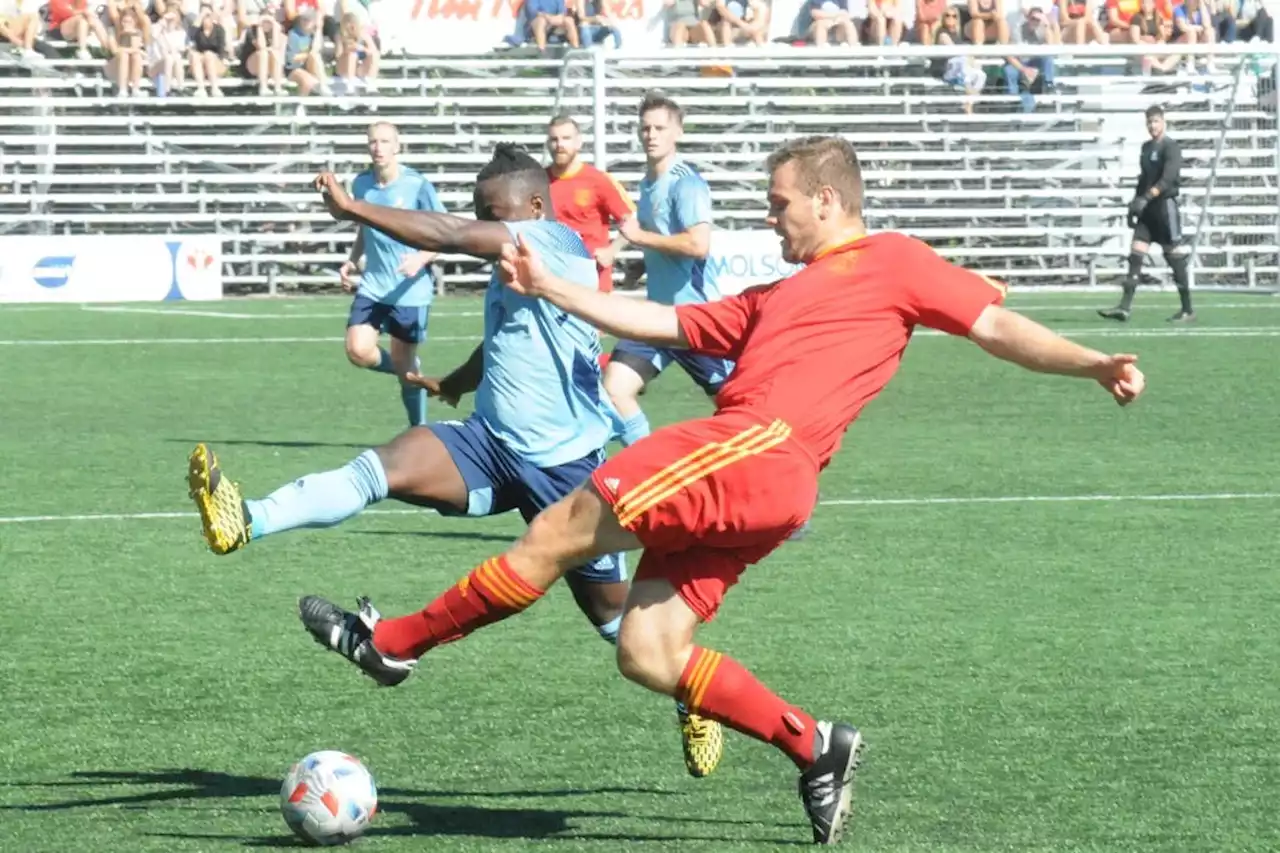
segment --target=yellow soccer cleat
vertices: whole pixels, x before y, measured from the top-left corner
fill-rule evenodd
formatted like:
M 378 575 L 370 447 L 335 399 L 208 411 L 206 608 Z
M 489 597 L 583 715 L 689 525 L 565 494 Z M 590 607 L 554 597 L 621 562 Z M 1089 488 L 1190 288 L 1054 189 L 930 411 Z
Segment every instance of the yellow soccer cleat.
M 189 495 L 195 503 L 200 515 L 205 539 L 210 549 L 216 554 L 223 555 L 239 549 L 251 539 L 250 523 L 238 484 L 224 478 L 216 456 L 205 444 L 201 443 L 190 453 L 188 475 Z
M 681 707 L 677 709 L 682 735 L 684 760 L 689 774 L 697 779 L 710 775 L 717 767 L 723 754 L 724 742 L 723 728 L 720 723 L 693 713 L 689 713 Z

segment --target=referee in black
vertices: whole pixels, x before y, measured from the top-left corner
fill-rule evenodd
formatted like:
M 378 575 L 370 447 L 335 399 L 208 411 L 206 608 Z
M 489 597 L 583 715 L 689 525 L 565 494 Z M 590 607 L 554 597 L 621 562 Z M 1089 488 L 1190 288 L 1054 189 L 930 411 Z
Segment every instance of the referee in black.
M 1122 298 L 1118 306 L 1097 312 L 1104 318 L 1125 322 L 1129 320 L 1132 303 L 1144 261 L 1152 243 L 1160 244 L 1166 261 L 1171 269 L 1181 302 L 1180 310 L 1170 318 L 1169 322 L 1182 323 L 1194 321 L 1188 279 L 1190 248 L 1182 243 L 1180 214 L 1177 202 L 1180 181 L 1181 155 L 1178 144 L 1167 136 L 1163 108 L 1154 104 L 1146 110 L 1146 125 L 1151 138 L 1142 145 L 1139 177 L 1135 196 L 1128 208 L 1128 223 L 1134 230 Z

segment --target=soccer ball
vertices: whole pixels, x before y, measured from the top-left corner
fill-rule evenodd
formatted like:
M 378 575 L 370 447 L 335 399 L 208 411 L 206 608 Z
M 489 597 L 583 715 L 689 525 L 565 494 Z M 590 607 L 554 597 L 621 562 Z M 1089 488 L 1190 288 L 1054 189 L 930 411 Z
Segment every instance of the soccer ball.
M 357 758 L 338 751 L 326 750 L 307 755 L 290 769 L 281 787 L 281 811 L 286 822 L 299 837 L 315 845 L 330 846 L 344 844 L 362 835 L 377 810 L 377 794 L 374 782 L 369 772 Z

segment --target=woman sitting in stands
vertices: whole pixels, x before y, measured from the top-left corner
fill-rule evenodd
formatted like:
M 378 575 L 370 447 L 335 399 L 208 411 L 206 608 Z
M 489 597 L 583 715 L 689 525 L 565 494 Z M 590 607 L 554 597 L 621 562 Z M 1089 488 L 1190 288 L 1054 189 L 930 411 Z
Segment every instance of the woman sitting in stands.
M 48 13 L 48 32 L 51 38 L 64 40 L 77 46 L 77 58 L 84 60 L 90 59 L 90 54 L 87 45 L 88 36 L 91 32 L 104 50 L 108 50 L 110 37 L 98 16 L 90 7 L 87 0 L 50 0 L 47 7 Z
M 165 97 L 171 92 L 181 93 L 184 86 L 185 68 L 188 49 L 188 30 L 182 19 L 180 11 L 176 4 L 171 4 L 166 9 L 153 35 L 150 47 L 150 71 L 157 97 Z
M 317 12 L 304 7 L 288 34 L 285 51 L 285 71 L 289 79 L 297 85 L 298 94 L 305 96 L 315 92 L 321 95 L 330 94 L 324 66 L 322 50 L 323 46 Z
M 1105 29 L 1110 43 L 1119 44 L 1131 43 L 1131 21 L 1140 12 L 1141 0 L 1106 0 L 1105 7 Z
M 227 36 L 225 28 L 217 19 L 217 15 L 211 6 L 204 6 L 197 25 L 191 32 L 190 57 L 190 68 L 196 86 L 195 97 L 206 97 L 206 83 L 210 94 L 215 97 L 220 97 L 222 93 L 219 83 L 225 72 L 223 58 L 227 53 Z
M 770 22 L 770 6 L 766 0 L 716 0 L 711 22 L 719 31 L 720 45 L 727 46 L 744 44 L 757 45 L 764 45 L 768 39 Z
M 341 19 L 336 54 L 335 86 L 340 92 L 377 91 L 376 80 L 380 55 L 379 47 L 371 29 L 355 13 L 345 13 Z
M 1157 0 L 1140 0 L 1139 10 L 1130 20 L 1128 40 L 1134 44 L 1162 44 L 1168 42 L 1172 34 L 1172 11 L 1165 1 L 1157 4 Z M 1155 71 L 1166 73 L 1173 72 L 1179 58 L 1175 55 L 1159 56 L 1146 56 L 1142 58 L 1142 74 L 1149 74 Z
M 117 29 L 108 36 L 107 50 L 110 57 L 106 65 L 105 73 L 108 78 L 114 80 L 120 97 L 142 97 L 141 84 L 149 41 L 136 12 L 131 6 L 121 12 Z
M 1009 30 L 1003 0 L 969 0 L 970 19 L 965 28 L 965 33 L 972 44 L 1007 44 L 1009 40 Z
M 1083 44 L 1093 42 L 1104 44 L 1109 44 L 1109 37 L 1100 23 L 1094 0 L 1058 0 L 1059 8 L 1059 18 L 1065 44 Z
M 26 54 L 32 54 L 36 37 L 40 31 L 40 20 L 38 14 L 31 12 L 24 12 L 22 0 L 0 0 L 0 39 L 6 40 Z M 31 2 L 31 8 L 35 8 L 35 4 Z
M 247 79 L 256 79 L 259 84 L 259 94 L 265 96 L 273 89 L 282 96 L 286 93 L 284 77 L 284 61 L 285 39 L 278 20 L 278 4 L 272 3 L 265 7 L 255 23 L 247 28 L 238 50 L 240 74 Z

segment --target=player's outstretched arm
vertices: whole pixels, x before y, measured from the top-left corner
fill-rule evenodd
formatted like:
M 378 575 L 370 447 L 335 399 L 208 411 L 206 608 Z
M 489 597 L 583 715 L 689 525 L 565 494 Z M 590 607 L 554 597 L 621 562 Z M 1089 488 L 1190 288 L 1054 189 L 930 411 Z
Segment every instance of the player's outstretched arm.
M 1137 356 L 1128 354 L 1109 355 L 1079 345 L 1057 334 L 1032 320 L 996 305 L 989 305 L 981 314 L 970 330 L 969 337 L 983 349 L 995 356 L 1034 371 L 1093 379 L 1107 389 L 1120 405 L 1127 405 L 1141 394 L 1145 386 L 1145 377 L 1136 366 Z
M 527 242 L 521 240 L 518 246 L 509 243 L 504 247 L 500 261 L 500 273 L 505 284 L 517 293 L 541 298 L 613 336 L 664 346 L 688 347 L 674 307 L 644 300 L 631 298 L 574 284 L 551 274 L 546 270 L 537 253 Z
M 509 232 L 501 223 L 468 219 L 444 213 L 404 210 L 353 200 L 334 174 L 325 171 L 315 179 L 314 186 L 321 194 L 330 215 L 339 220 L 354 221 L 376 229 L 409 246 L 430 252 L 456 252 L 486 259 L 495 259 L 500 255 L 502 245 L 510 240 Z

